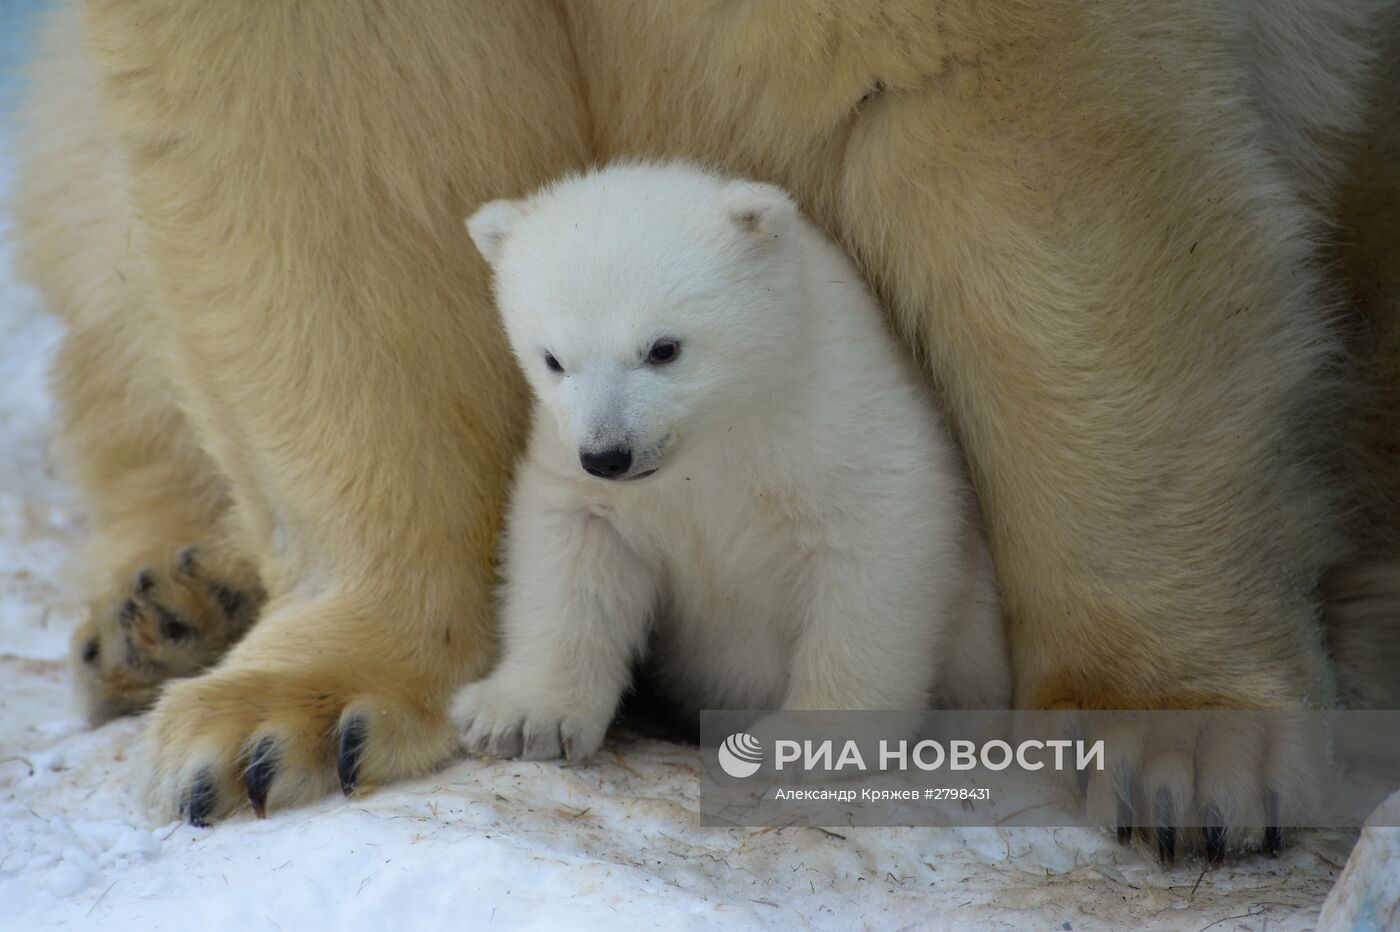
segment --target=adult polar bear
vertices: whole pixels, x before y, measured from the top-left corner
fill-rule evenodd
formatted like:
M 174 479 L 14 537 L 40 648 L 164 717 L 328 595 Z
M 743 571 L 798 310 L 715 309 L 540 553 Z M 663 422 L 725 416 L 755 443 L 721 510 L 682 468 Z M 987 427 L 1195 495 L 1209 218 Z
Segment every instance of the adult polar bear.
M 99 632 L 129 645 L 90 643 L 99 689 L 146 688 L 172 671 L 146 658 L 165 628 L 103 623 L 130 595 L 180 588 L 170 555 L 195 544 L 212 581 L 259 577 L 269 599 L 257 624 L 214 670 L 167 687 L 150 722 L 154 799 L 200 823 L 244 805 L 286 806 L 329 790 L 425 771 L 455 745 L 443 708 L 452 688 L 491 662 L 491 555 L 509 469 L 524 436 L 526 395 L 490 308 L 485 272 L 460 223 L 483 200 L 521 194 L 566 170 L 618 155 L 683 156 L 782 184 L 854 254 L 907 339 L 943 385 L 982 497 L 1012 626 L 1018 704 L 1051 707 L 1293 706 L 1332 703 L 1338 691 L 1319 623 L 1318 581 L 1347 551 L 1343 480 L 1325 465 L 1340 420 L 1320 230 L 1341 181 L 1341 142 L 1362 114 L 1370 2 L 927 0 L 663 3 L 658 0 L 245 4 L 211 0 L 90 0 L 57 15 L 39 64 L 19 210 L 29 270 L 71 326 L 58 373 L 66 442 L 95 509 L 92 593 Z M 1342 620 L 1380 618 L 1395 577 L 1370 568 L 1365 596 L 1347 592 Z M 1240 768 L 1259 772 L 1262 749 L 1240 745 Z

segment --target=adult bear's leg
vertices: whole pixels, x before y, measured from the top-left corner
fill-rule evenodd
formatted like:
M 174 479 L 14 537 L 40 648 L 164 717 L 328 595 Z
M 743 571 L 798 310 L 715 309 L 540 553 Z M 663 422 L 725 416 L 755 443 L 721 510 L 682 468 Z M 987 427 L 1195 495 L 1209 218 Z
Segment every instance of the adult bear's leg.
M 1193 33 L 1209 19 L 1135 23 L 1124 8 L 1119 18 L 1071 14 L 1014 24 L 977 61 L 953 62 L 922 86 L 885 93 L 865 106 L 847 144 L 840 212 L 843 230 L 888 297 L 897 322 L 929 356 L 945 380 L 986 504 L 1015 631 L 1018 698 L 1023 705 L 1127 708 L 1328 704 L 1334 696 L 1318 633 L 1316 586 L 1342 548 L 1333 509 L 1341 494 L 1322 454 L 1338 436 L 1328 417 L 1337 402 L 1327 369 L 1339 355 L 1317 245 L 1318 223 L 1262 143 L 1266 134 L 1228 55 Z
M 547 3 L 477 4 L 443 0 L 273 5 L 161 0 L 91 0 L 86 21 L 107 110 L 130 168 L 177 381 L 210 455 L 227 476 L 270 596 L 261 621 L 214 672 L 167 687 L 150 725 L 154 802 L 200 823 L 250 800 L 257 811 L 317 795 L 339 782 L 344 789 L 424 770 L 446 757 L 454 743 L 443 705 L 452 687 L 487 668 L 491 647 L 490 595 L 494 538 L 511 465 L 523 432 L 527 396 L 498 327 L 480 262 L 462 222 L 485 197 L 515 196 L 585 159 L 585 123 L 571 48 L 554 8 Z
M 1360 475 L 1359 544 L 1355 555 L 1328 580 L 1327 630 L 1343 701 L 1353 707 L 1400 708 L 1400 6 L 1391 5 L 1379 28 L 1384 42 L 1369 90 L 1365 129 L 1346 168 L 1335 239 L 1352 307 L 1349 332 L 1362 383 L 1354 418 L 1353 464 Z
M 63 8 L 49 22 L 34 72 L 15 201 L 22 266 L 68 326 L 54 371 L 64 465 L 84 493 L 92 528 L 78 587 L 89 603 L 89 616 L 74 635 L 74 676 L 91 717 L 96 721 L 149 706 L 166 679 L 193 674 L 217 661 L 255 616 L 260 586 L 251 566 L 224 537 L 229 490 L 178 407 L 164 364 L 165 333 L 153 320 L 154 290 L 124 180 L 124 169 L 98 105 L 94 75 L 84 55 L 76 8 Z
M 1325 462 L 1338 437 L 1332 376 L 1340 352 L 1306 184 L 1320 183 L 1301 149 L 1309 135 L 1276 133 L 1238 40 L 1239 24 L 1220 4 L 878 4 L 730 5 L 662 16 L 641 0 L 600 0 L 574 16 L 600 150 L 698 156 L 787 185 L 856 255 L 901 331 L 943 384 L 982 498 L 1011 622 L 1018 704 L 1095 709 L 1328 706 L 1336 695 L 1319 625 L 1318 580 L 1345 549 L 1336 516 L 1341 482 Z M 1178 822 L 1210 826 L 1203 839 L 1209 854 L 1262 835 L 1228 828 L 1286 818 L 1294 799 L 1280 789 L 1311 763 L 1284 743 L 1211 747 L 1194 786 L 1180 747 L 1143 741 L 1143 753 L 1090 787 L 1094 812 L 1123 826 L 1156 825 L 1161 854 L 1172 856 Z M 1359 12 L 1337 27 L 1354 39 Z
M 1071 5 L 1043 18 L 1000 24 L 1000 39 L 970 58 L 956 55 L 924 84 L 894 89 L 867 104 L 851 133 L 842 172 L 840 226 L 889 301 L 895 319 L 942 375 L 983 498 L 1011 622 L 1017 702 L 1035 708 L 1114 709 L 1325 707 L 1335 701 L 1333 674 L 1321 639 L 1318 590 L 1323 573 L 1345 552 L 1338 516 L 1343 482 L 1328 462 L 1337 447 L 1339 342 L 1328 315 L 1334 303 L 1319 255 L 1319 224 L 1292 173 L 1272 156 L 1267 126 L 1229 49 L 1204 40 L 1217 26 L 1199 9 L 1117 6 L 1113 16 Z M 1141 825 L 1165 861 L 1190 840 L 1217 860 L 1227 845 L 1260 843 L 1272 852 L 1314 799 L 1321 756 L 1291 736 L 1266 734 L 1239 743 L 1148 734 L 1088 784 L 1089 810 L 1128 838 Z

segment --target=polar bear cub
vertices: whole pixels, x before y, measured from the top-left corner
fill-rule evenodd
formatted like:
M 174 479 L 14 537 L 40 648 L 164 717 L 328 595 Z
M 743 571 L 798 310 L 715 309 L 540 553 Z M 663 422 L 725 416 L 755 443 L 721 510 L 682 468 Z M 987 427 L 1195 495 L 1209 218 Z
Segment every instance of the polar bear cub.
M 620 164 L 557 182 L 525 200 L 488 202 L 467 221 L 469 233 L 494 270 L 495 292 L 511 345 L 537 399 L 528 450 L 518 470 L 502 551 L 502 656 L 491 675 L 462 689 L 453 707 L 468 751 L 500 757 L 583 759 L 599 747 L 638 661 L 686 709 L 921 709 L 930 706 L 1005 707 L 1011 682 L 994 576 L 961 460 L 930 400 L 930 390 L 888 330 L 875 300 L 848 258 L 800 214 L 787 193 L 768 184 L 722 178 L 685 165 Z

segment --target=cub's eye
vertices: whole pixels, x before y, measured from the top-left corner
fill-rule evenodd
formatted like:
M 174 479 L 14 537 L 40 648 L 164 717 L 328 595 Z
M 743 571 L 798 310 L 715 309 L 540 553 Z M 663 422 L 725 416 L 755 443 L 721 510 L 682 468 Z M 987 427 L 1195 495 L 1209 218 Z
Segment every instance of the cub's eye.
M 552 353 L 546 351 L 544 354 L 544 360 L 547 367 L 550 371 L 561 374 L 564 370 L 562 366 Z
M 678 342 L 671 340 L 660 340 L 653 344 L 647 356 L 647 363 L 651 365 L 664 365 L 672 362 L 679 356 L 680 348 Z

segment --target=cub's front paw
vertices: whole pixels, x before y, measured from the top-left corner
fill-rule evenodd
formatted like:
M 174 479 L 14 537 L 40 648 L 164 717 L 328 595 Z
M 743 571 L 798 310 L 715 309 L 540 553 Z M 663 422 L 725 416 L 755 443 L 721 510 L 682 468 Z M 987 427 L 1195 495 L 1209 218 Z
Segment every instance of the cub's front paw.
M 454 700 L 452 713 L 465 749 L 472 755 L 533 760 L 564 758 L 570 762 L 581 761 L 595 752 L 602 744 L 613 710 L 594 703 L 579 702 L 510 678 L 494 675 L 463 688 Z

